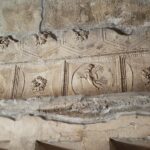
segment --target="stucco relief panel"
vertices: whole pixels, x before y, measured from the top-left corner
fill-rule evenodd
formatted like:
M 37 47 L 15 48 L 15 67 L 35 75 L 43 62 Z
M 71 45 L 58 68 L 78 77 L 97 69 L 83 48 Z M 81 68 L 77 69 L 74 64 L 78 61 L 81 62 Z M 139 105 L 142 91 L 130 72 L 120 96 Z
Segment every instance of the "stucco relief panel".
M 127 69 L 126 73 L 127 71 L 127 85 L 132 85 L 132 88 L 128 89 L 128 91 L 150 91 L 150 61 L 149 57 L 150 59 L 150 55 L 149 53 L 146 53 L 142 54 L 128 55 L 126 58 L 126 66 L 130 66 L 130 70 L 132 71 L 132 79 L 131 81 L 131 76 L 128 75 L 131 74 Z
M 117 57 L 107 57 L 109 58 L 103 57 L 92 57 L 94 58 L 89 58 L 67 61 L 68 74 L 68 78 L 69 80 L 67 81 L 68 85 L 67 91 L 68 95 L 78 95 L 82 94 L 87 95 L 92 95 L 96 94 L 96 95 L 104 93 L 119 92 L 120 92 L 120 77 L 119 58 Z
M 63 91 L 64 69 L 64 63 L 63 61 L 59 62 L 51 62 L 39 63 L 33 64 L 35 63 L 18 64 L 17 67 L 14 84 L 15 89 L 13 95 L 14 98 L 18 98 L 22 97 L 22 98 L 26 97 L 43 96 L 50 96 L 48 95 L 54 96 L 58 96 L 62 95 Z

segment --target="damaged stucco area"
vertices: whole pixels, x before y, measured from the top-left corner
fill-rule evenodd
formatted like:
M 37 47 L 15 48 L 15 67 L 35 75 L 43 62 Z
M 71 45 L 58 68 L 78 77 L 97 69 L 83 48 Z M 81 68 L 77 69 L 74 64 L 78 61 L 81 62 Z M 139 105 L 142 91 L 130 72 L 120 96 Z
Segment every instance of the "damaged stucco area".
M 106 122 L 110 120 L 115 119 L 123 115 L 133 115 L 133 114 L 138 116 L 142 115 L 146 116 L 150 115 L 150 93 L 123 93 L 121 94 L 112 94 L 97 96 L 88 97 L 84 96 L 78 96 L 60 97 L 56 98 L 52 97 L 46 97 L 32 98 L 24 100 L 1 100 L 0 103 L 0 116 L 12 119 L 12 120 L 16 120 L 20 119 L 24 116 L 37 116 L 42 118 L 46 120 L 52 120 L 60 122 L 72 123 L 77 124 L 90 124 Z
M 142 138 L 144 142 L 149 139 L 150 131 L 150 93 L 126 93 L 122 94 L 117 94 L 105 95 L 90 97 L 80 96 L 60 97 L 56 98 L 52 97 L 43 97 L 18 100 L 0 100 L 0 128 L 1 132 L 0 137 L 0 147 L 11 150 L 35 150 L 36 141 L 41 141 L 49 144 L 54 145 L 60 146 L 72 150 L 92 150 L 90 149 L 99 150 L 109 150 L 109 139 L 112 138 L 123 138 L 131 139 Z

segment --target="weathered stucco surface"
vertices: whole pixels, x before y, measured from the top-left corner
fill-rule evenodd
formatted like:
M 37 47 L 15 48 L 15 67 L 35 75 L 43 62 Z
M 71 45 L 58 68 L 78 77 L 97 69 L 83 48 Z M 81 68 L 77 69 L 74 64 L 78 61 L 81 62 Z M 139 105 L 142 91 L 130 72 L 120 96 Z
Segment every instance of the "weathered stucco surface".
M 14 100 L 1 100 L 0 103 L 0 116 L 6 117 L 15 120 L 17 120 L 27 115 L 34 116 L 38 116 L 46 120 L 52 120 L 69 123 L 82 124 L 89 124 L 101 122 L 106 122 L 124 115 L 131 115 L 133 114 L 146 116 L 150 115 L 150 93 L 124 93 L 122 94 L 109 94 L 105 95 L 88 97 L 82 96 L 59 97 L 58 98 L 50 97 L 45 97 L 33 98 L 21 100 L 22 99 Z
M 34 150 L 36 140 L 48 142 L 55 145 L 60 145 L 67 148 L 75 150 L 100 150 L 109 150 L 109 138 L 133 137 L 137 138 L 148 137 L 150 134 L 150 93 L 129 93 L 127 94 L 120 94 L 106 95 L 91 97 L 76 96 L 72 97 L 66 97 L 52 98 L 54 97 L 33 98 L 26 100 L 0 100 L 0 116 L 4 118 L 0 118 L 0 128 L 1 132 L 0 137 L 0 141 L 10 141 L 0 143 L 0 147 L 6 147 L 11 150 Z
M 125 137 L 135 138 L 140 137 L 146 137 L 150 135 L 150 117 L 142 117 L 133 115 L 126 117 L 122 117 L 116 120 L 111 121 L 108 123 L 102 123 L 87 125 L 77 125 L 61 123 L 50 121 L 45 121 L 39 118 L 35 117 L 25 117 L 20 120 L 16 121 L 15 122 L 9 119 L 4 118 L 0 118 L 0 128 L 1 132 L 0 136 L 0 140 L 9 140 L 12 141 L 6 145 L 2 145 L 7 147 L 11 150 L 34 150 L 36 140 L 40 140 L 48 141 L 54 144 L 60 143 L 65 147 L 75 150 L 100 150 L 98 149 L 105 150 L 109 150 L 109 138 L 114 137 L 118 138 Z
M 36 140 L 46 141 L 69 142 L 64 144 L 74 149 L 74 142 L 76 142 L 76 149 L 96 150 L 100 149 L 105 150 L 109 149 L 108 141 L 110 137 L 145 137 L 150 135 L 150 97 L 148 92 L 150 91 L 150 0 L 1 0 L 0 7 L 0 109 L 0 147 L 12 150 L 34 150 Z M 126 92 L 126 94 L 120 94 Z

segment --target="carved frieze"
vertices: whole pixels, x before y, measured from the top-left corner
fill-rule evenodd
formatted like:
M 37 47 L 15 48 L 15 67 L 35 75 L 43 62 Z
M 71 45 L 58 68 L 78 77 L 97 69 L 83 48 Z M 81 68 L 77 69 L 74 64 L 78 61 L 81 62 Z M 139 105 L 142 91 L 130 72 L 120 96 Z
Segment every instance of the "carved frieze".
M 120 78 L 119 57 L 94 57 L 92 58 L 86 58 L 74 60 L 68 60 L 66 66 L 67 64 L 68 76 L 68 80 L 66 81 L 68 85 L 67 91 L 68 95 L 81 95 L 79 94 L 88 95 L 92 95 L 106 93 L 116 92 L 120 92 L 120 81 L 121 83 Z
M 62 45 L 59 50 L 58 57 L 64 58 L 65 57 L 71 57 L 69 58 L 88 56 L 96 56 L 112 54 L 118 54 L 122 53 L 124 54 L 132 52 L 145 52 L 149 51 L 150 43 L 148 42 L 150 38 L 150 32 L 149 30 L 140 32 L 133 32 L 132 30 L 128 33 L 127 33 L 121 29 L 113 28 L 107 28 L 90 30 L 86 30 L 81 28 L 76 28 L 78 29 L 69 30 L 63 33 L 63 41 Z
M 8 64 L 1 64 L 0 67 L 1 88 L 1 92 L 0 98 L 23 98 L 35 96 L 46 96 L 77 95 L 98 95 L 106 93 L 126 92 L 135 91 L 150 91 L 150 67 L 149 62 L 150 54 L 145 52 L 146 53 L 132 53 L 124 55 L 91 57 L 79 58 L 73 59 L 59 60 L 51 61 L 53 60 L 45 61 L 20 63 Z
M 27 97 L 42 96 L 46 96 L 50 95 L 55 96 L 59 96 L 63 94 L 63 89 L 64 71 L 64 65 L 63 61 L 60 61 L 56 62 L 47 62 L 40 64 L 33 64 L 29 63 L 23 64 L 19 64 L 15 67 L 17 67 L 16 71 L 15 76 L 14 86 L 16 90 L 14 90 L 13 94 L 13 98 L 19 98 L 23 97 L 23 98 Z
M 0 98 L 8 98 L 8 99 L 12 97 L 13 88 L 15 87 L 13 87 L 15 72 L 15 65 L 0 65 Z
M 43 60 L 55 58 L 56 57 L 53 57 L 57 52 L 60 45 L 59 41 L 57 41 L 57 36 L 53 33 L 49 31 L 49 32 L 44 31 L 37 34 L 34 34 L 30 36 L 24 38 L 21 42 L 21 51 L 28 56 L 26 56 L 27 58 L 25 59 L 29 59 L 30 56 L 30 60 L 28 61 L 31 61 L 35 59 L 38 60 Z
M 150 86 L 150 67 L 146 67 L 148 68 L 143 69 L 142 74 L 143 72 L 143 79 L 145 83 L 146 81 L 145 86 Z
M 148 41 L 149 41 L 150 37 L 150 31 L 148 30 L 146 31 L 133 33 L 132 30 L 131 30 L 129 34 L 122 32 L 122 30 L 114 28 L 109 28 L 111 29 L 102 29 L 102 36 L 104 44 L 104 49 L 105 49 L 104 53 L 107 54 L 109 54 L 111 50 L 111 53 L 121 53 L 138 52 L 149 51 L 149 47 L 150 45 Z
M 135 54 L 127 55 L 125 59 L 126 65 L 125 70 L 126 68 L 126 73 L 127 87 L 127 91 L 150 91 L 150 87 L 149 83 L 150 79 L 149 77 L 150 73 L 149 66 L 150 68 L 150 54 L 148 53 L 142 53 L 144 54 L 139 53 L 137 54 Z
M 63 53 L 67 55 L 65 56 L 76 57 L 98 55 L 101 53 L 101 49 L 103 48 L 102 34 L 102 30 L 98 29 L 92 30 L 88 30 L 80 28 L 76 28 L 78 29 L 67 30 L 69 31 L 64 32 L 63 37 L 63 42 L 62 47 L 60 50 L 62 54 Z M 63 49 L 63 51 L 61 51 L 61 49 Z
M 150 45 L 149 38 L 150 40 L 150 33 L 149 29 L 138 32 L 134 32 L 129 34 L 125 33 L 119 29 L 114 28 L 92 29 L 75 28 L 73 29 L 69 29 L 63 32 L 59 31 L 56 33 L 49 31 L 43 31 L 36 34 L 32 34 L 25 37 L 21 39 L 16 39 L 12 36 L 0 36 L 0 50 L 1 54 L 0 57 L 0 61 L 5 62 L 29 62 L 33 61 L 37 62 L 42 60 L 57 59 L 62 59 L 92 56 L 110 55 L 115 54 L 115 55 L 131 53 L 132 52 L 148 52 Z

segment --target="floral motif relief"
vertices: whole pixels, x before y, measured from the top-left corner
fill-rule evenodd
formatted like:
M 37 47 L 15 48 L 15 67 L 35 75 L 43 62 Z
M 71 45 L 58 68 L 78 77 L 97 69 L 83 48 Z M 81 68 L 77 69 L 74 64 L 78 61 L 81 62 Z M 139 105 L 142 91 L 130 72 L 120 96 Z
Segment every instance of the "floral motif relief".
M 47 80 L 41 76 L 37 76 L 32 82 L 32 87 L 33 85 L 32 90 L 34 92 L 43 92 L 45 89 L 47 82 Z
M 78 29 L 73 29 L 74 34 L 75 32 L 76 38 L 76 39 L 80 41 L 84 41 L 84 40 L 88 39 L 89 33 L 90 32 L 82 29 L 80 29 L 76 30 Z
M 48 37 L 50 37 L 54 40 L 57 41 L 57 38 L 55 34 L 51 32 L 44 31 L 38 34 L 36 34 L 34 35 L 36 39 L 36 45 L 42 45 L 46 43 L 48 39 Z
M 10 35 L 8 36 L 4 36 L 6 37 L 0 36 L 0 47 L 3 49 L 7 48 L 12 40 L 14 42 L 20 42 L 16 39 L 15 39 Z
M 150 67 L 149 67 L 145 69 L 143 69 L 142 73 L 143 71 L 143 75 L 146 80 L 146 81 L 145 85 L 148 86 L 146 85 L 150 86 Z

